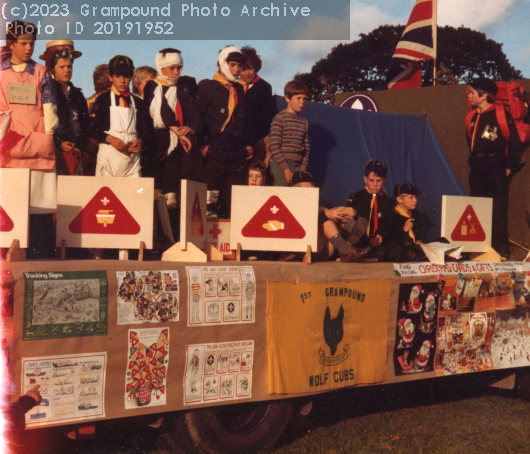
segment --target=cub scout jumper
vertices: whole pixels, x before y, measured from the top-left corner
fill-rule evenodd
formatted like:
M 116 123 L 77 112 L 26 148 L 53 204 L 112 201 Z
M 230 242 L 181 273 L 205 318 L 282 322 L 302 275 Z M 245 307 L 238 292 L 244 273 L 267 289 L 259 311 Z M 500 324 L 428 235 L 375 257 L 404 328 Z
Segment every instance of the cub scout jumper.
M 0 168 L 22 168 L 31 169 L 30 215 L 31 213 L 30 228 L 31 248 L 40 248 L 45 246 L 53 252 L 54 237 L 51 213 L 56 212 L 56 182 L 54 132 L 58 125 L 57 110 L 57 97 L 54 82 L 49 72 L 42 66 L 31 59 L 34 49 L 37 29 L 35 25 L 17 20 L 6 25 L 6 46 L 1 50 L 0 62 Z M 9 90 L 17 87 L 28 94 L 27 102 L 21 102 L 9 96 Z M 34 216 L 44 214 L 48 216 Z
M 187 164 L 186 157 L 191 151 L 192 142 L 190 140 L 201 124 L 201 120 L 186 91 L 176 86 L 183 68 L 183 60 L 178 49 L 166 48 L 158 52 L 155 59 L 158 74 L 155 80 L 149 80 L 144 86 L 144 99 L 154 124 L 157 146 L 156 158 L 157 167 L 155 184 L 162 189 L 168 200 L 168 208 L 175 208 L 177 204 L 177 194 L 180 194 L 180 187 L 181 179 L 191 179 L 191 173 Z
M 153 137 L 152 126 L 143 102 L 140 98 L 130 93 L 129 86 L 134 70 L 133 62 L 128 56 L 118 55 L 110 60 L 108 65 L 109 75 L 113 85 L 109 91 L 100 95 L 95 102 L 90 135 L 94 140 L 100 142 L 96 166 L 96 176 L 141 177 L 140 155 L 142 148 L 146 150 Z

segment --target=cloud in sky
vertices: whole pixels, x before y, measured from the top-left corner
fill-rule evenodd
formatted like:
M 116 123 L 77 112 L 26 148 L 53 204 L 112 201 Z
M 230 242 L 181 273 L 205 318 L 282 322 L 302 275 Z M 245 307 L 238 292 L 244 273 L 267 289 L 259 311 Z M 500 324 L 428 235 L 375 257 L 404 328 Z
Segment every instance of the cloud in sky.
M 438 2 L 438 25 L 449 25 L 454 27 L 458 27 L 462 25 L 474 29 L 483 29 L 488 26 L 503 22 L 508 16 L 510 8 L 511 8 L 521 1 L 521 0 L 456 0 L 443 0 Z

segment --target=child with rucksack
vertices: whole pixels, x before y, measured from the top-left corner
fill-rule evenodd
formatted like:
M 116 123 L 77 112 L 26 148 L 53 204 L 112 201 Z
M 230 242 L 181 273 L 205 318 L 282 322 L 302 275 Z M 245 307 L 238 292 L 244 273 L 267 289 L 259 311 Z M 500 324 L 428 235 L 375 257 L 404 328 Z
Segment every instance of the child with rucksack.
M 477 78 L 470 81 L 469 100 L 471 105 L 477 108 L 468 118 L 468 143 L 470 147 L 471 155 L 468 161 L 471 170 L 469 176 L 470 195 L 476 197 L 493 197 L 492 227 L 492 247 L 501 255 L 501 259 L 507 259 L 510 253 L 508 234 L 508 215 L 509 185 L 512 175 L 519 169 L 522 152 L 522 145 L 513 116 L 507 110 L 503 111 L 510 137 L 505 137 L 503 118 L 500 119 L 495 104 L 495 96 L 498 90 L 497 84 L 493 80 L 485 78 Z

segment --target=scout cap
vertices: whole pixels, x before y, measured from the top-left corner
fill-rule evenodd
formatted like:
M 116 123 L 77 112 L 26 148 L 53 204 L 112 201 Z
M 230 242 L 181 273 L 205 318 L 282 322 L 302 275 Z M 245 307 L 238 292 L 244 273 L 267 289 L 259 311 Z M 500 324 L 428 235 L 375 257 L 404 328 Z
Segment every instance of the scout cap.
M 387 172 L 387 168 L 386 164 L 382 161 L 378 159 L 373 159 L 369 161 L 368 161 L 365 166 L 365 174 L 367 174 L 371 172 L 373 172 L 380 175 L 385 176 Z
M 482 78 L 477 78 L 473 79 L 469 82 L 469 86 L 475 89 L 481 90 L 494 96 L 497 94 L 498 90 L 497 84 L 492 80 L 488 78 L 480 77 Z
M 416 195 L 421 194 L 421 192 L 414 184 L 410 183 L 402 183 L 395 186 L 393 191 L 394 197 L 394 198 L 398 198 L 397 197 L 405 194 L 410 195 Z
M 291 185 L 293 186 L 300 183 L 305 182 L 316 183 L 316 182 L 310 173 L 306 171 L 299 171 L 293 175 Z
M 126 56 L 122 55 L 117 55 L 110 59 L 108 66 L 108 70 L 110 75 L 132 76 L 135 68 L 132 59 Z

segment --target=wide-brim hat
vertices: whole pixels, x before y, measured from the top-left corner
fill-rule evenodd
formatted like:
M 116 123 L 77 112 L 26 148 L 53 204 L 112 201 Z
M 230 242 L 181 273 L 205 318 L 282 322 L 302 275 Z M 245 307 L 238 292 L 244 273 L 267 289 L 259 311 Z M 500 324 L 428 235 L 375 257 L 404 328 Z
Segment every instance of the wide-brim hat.
M 54 55 L 59 58 L 63 57 L 75 59 L 79 58 L 82 54 L 81 52 L 74 49 L 74 44 L 72 40 L 62 39 L 60 40 L 56 40 L 46 43 L 46 49 L 44 53 L 39 56 L 40 59 L 46 61 L 47 55 L 52 54 L 58 53 L 60 55 Z

